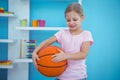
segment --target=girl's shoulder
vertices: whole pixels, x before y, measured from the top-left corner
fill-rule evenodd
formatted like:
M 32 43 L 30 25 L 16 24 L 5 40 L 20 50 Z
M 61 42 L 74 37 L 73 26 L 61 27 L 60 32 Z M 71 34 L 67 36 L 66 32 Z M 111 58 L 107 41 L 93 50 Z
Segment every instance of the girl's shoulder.
M 86 34 L 91 34 L 91 31 L 87 30 L 83 30 L 83 33 Z
M 58 32 L 65 33 L 69 32 L 69 30 L 67 29 L 62 29 Z
M 83 32 L 87 33 L 91 33 L 91 31 L 87 30 L 83 30 Z

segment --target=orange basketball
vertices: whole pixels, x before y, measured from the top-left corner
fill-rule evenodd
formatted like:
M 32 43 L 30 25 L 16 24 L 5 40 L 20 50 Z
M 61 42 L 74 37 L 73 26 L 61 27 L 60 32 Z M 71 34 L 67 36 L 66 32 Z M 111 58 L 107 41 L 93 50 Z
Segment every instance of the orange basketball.
M 50 77 L 54 77 L 59 75 L 66 69 L 67 65 L 67 61 L 66 60 L 55 63 L 56 62 L 52 62 L 52 55 L 57 54 L 59 53 L 58 48 L 59 47 L 53 46 L 49 46 L 43 49 L 38 52 L 38 57 L 40 58 L 37 62 L 38 67 L 38 71 L 45 76 Z

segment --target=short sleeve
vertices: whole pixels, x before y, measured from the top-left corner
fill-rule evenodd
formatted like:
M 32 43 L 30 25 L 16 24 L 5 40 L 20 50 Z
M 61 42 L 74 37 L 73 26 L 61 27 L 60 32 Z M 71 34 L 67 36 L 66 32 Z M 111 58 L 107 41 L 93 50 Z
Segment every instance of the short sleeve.
M 57 38 L 57 42 L 60 43 L 62 38 L 62 36 L 63 32 L 62 34 L 63 30 L 58 31 L 57 34 L 56 32 L 54 36 Z
M 89 41 L 90 41 L 91 45 L 93 44 L 93 39 L 92 35 L 90 31 L 86 31 L 84 35 L 84 42 Z

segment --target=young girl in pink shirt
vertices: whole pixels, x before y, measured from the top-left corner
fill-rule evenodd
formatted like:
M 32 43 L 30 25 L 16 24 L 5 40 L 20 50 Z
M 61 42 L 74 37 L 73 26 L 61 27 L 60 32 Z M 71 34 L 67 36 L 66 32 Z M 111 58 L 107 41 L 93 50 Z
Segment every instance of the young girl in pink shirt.
M 78 3 L 72 3 L 66 8 L 65 13 L 66 23 L 68 27 L 68 29 L 61 30 L 56 33 L 55 35 L 48 39 L 44 41 L 34 50 L 32 58 L 36 68 L 37 68 L 36 60 L 39 59 L 37 55 L 37 52 L 41 49 L 42 49 L 47 46 L 51 45 L 52 43 L 57 42 L 59 43 L 61 48 L 64 51 L 59 50 L 60 54 L 53 55 L 52 57 L 53 57 L 52 61 L 54 62 L 58 62 L 63 60 L 67 60 L 68 62 L 67 68 L 66 69 L 61 75 L 57 76 L 57 80 L 86 80 L 87 76 L 86 69 L 86 57 L 87 57 L 90 46 L 93 42 L 93 40 L 91 32 L 86 30 L 83 30 L 81 25 L 83 20 L 84 20 L 84 16 L 83 11 L 80 4 Z

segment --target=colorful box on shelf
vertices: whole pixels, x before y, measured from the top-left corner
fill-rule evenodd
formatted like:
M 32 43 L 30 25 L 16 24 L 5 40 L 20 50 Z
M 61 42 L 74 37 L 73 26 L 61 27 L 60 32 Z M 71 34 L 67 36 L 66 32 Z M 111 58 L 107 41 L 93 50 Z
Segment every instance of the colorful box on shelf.
M 15 14 L 13 12 L 5 11 L 3 7 L 2 9 L 0 6 L 0 15 L 1 13 L 4 14 Z
M 1 8 L 0 6 L 0 13 L 4 13 L 4 8 Z
M 36 20 L 32 20 L 32 27 L 37 27 L 38 25 L 38 21 Z
M 45 20 L 32 20 L 32 27 L 44 27 L 45 25 Z
M 20 26 L 22 27 L 26 27 L 27 25 L 27 19 L 23 19 L 21 20 L 20 21 Z
M 36 47 L 36 40 L 27 40 L 29 41 L 25 40 L 24 40 L 26 43 L 26 53 L 27 53 L 26 57 L 28 58 L 32 58 L 32 54 L 34 50 Z
M 14 12 L 12 12 L 4 11 L 4 14 L 14 14 Z
M 38 24 L 40 27 L 44 27 L 45 25 L 45 20 L 38 20 Z
M 0 65 L 11 65 L 12 63 L 12 61 L 8 60 L 2 60 L 1 62 L 0 60 Z

